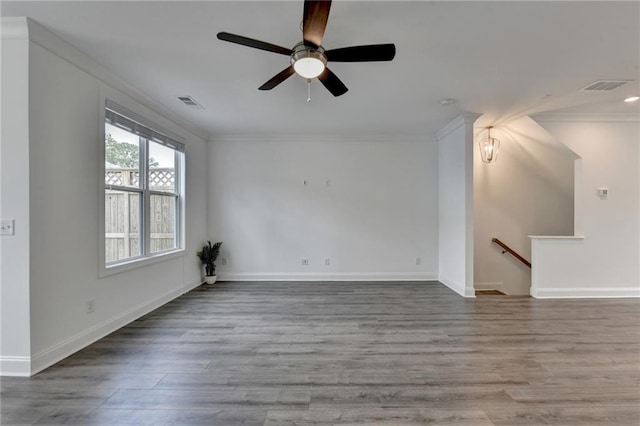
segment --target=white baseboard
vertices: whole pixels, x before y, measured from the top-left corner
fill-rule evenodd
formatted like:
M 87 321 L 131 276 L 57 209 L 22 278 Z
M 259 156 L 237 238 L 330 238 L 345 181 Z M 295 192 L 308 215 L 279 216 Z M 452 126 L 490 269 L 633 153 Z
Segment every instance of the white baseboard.
M 395 273 L 390 273 L 220 273 L 217 278 L 221 281 L 430 281 L 437 280 L 436 274 L 426 273 Z
M 532 289 L 531 296 L 535 298 L 542 299 L 571 298 L 635 298 L 640 297 L 640 287 L 612 287 L 608 288 L 604 287 L 602 288 L 568 288 L 564 289 L 560 288 L 548 289 Z
M 183 291 L 183 293 L 187 293 L 192 290 L 201 285 L 204 281 L 202 280 L 196 280 L 188 283 L 185 283 Z
M 151 301 L 140 304 L 131 309 L 92 327 L 34 355 L 31 360 L 31 375 L 34 375 L 96 341 L 121 328 L 133 321 L 169 302 L 179 296 L 185 293 L 185 289 L 194 284 L 190 283 L 187 285 L 182 285 L 178 288 L 174 289 L 159 296 Z
M 477 282 L 475 283 L 474 284 L 474 289 L 477 290 L 495 290 L 502 291 L 503 287 L 503 283 L 501 282 Z
M 12 357 L 8 356 L 6 357 L 0 357 L 0 376 L 5 376 L 28 377 L 31 375 L 31 357 Z
M 447 287 L 464 297 L 469 298 L 475 298 L 475 289 L 467 289 L 463 283 L 457 283 L 445 277 L 441 276 L 437 280 Z

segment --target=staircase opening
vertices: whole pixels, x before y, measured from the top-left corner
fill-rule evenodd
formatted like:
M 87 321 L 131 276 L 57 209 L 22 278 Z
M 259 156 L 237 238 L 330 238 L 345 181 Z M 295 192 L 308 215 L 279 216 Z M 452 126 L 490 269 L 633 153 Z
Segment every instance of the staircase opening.
M 477 295 L 487 291 L 494 291 L 510 295 L 529 295 L 531 283 L 531 248 L 530 235 L 550 235 L 567 236 L 574 235 L 574 196 L 575 154 L 529 117 L 524 117 L 502 126 L 494 126 L 491 134 L 501 140 L 500 154 L 498 162 L 487 164 L 482 162 L 477 147 L 474 145 L 474 285 Z M 484 127 L 475 128 L 475 140 L 484 137 Z

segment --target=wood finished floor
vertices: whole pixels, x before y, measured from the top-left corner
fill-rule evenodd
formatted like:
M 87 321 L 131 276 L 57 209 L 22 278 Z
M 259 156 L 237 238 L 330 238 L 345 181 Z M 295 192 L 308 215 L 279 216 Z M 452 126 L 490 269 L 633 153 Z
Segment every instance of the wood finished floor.
M 502 296 L 464 299 L 437 283 L 268 283 L 222 283 L 194 290 L 31 378 L 1 378 L 2 424 L 153 425 L 221 424 L 280 425 L 332 424 L 565 425 L 640 425 L 640 299 L 547 300 Z

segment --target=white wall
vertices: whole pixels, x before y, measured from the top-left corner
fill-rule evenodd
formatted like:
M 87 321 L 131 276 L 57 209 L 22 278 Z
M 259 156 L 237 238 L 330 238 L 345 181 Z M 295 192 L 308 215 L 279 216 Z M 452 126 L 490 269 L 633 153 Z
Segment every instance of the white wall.
M 511 255 L 502 253 L 502 249 L 490 241 L 495 236 L 526 259 L 531 260 L 531 246 L 529 235 L 573 235 L 573 187 L 575 154 L 549 134 L 528 116 L 491 130 L 492 136 L 498 138 L 501 142 L 498 160 L 490 164 L 483 163 L 476 143 L 474 147 L 474 285 L 476 289 L 497 289 L 512 295 L 530 295 L 531 276 L 530 269 Z M 475 141 L 486 138 L 488 132 L 484 127 L 475 128 Z
M 229 258 L 229 265 L 223 266 L 218 260 L 218 274 L 222 280 L 406 280 L 435 279 L 437 272 L 437 144 L 408 137 L 349 137 L 345 136 L 291 137 L 266 137 L 228 138 L 211 142 L 209 151 L 210 171 L 209 212 L 210 238 L 224 242 L 221 256 Z M 309 257 L 309 266 L 301 266 L 302 257 Z M 330 265 L 325 267 L 324 258 L 330 258 Z M 421 265 L 416 265 L 416 257 L 421 257 Z
M 628 122 L 620 118 L 576 117 L 559 115 L 534 117 L 536 121 L 581 157 L 581 182 L 576 182 L 576 198 L 581 201 L 576 206 L 576 220 L 581 222 L 584 239 L 532 239 L 532 246 L 534 266 L 532 281 L 532 294 L 536 297 L 597 297 L 640 296 L 640 274 L 638 268 L 638 260 L 640 256 L 639 197 L 640 178 L 639 173 L 640 127 L 637 116 Z M 609 191 L 608 199 L 601 199 L 597 194 L 598 187 L 607 187 Z
M 465 297 L 475 297 L 473 286 L 473 142 L 473 123 L 479 115 L 469 114 L 460 116 L 443 128 L 438 134 L 439 156 L 438 160 L 439 178 L 438 203 L 439 261 L 438 280 Z
M 31 41 L 29 51 L 29 159 L 21 164 L 29 173 L 30 190 L 21 195 L 31 202 L 29 227 L 17 231 L 30 233 L 29 279 L 27 283 L 30 299 L 31 372 L 36 372 L 168 301 L 200 283 L 200 267 L 194 254 L 202 242 L 206 231 L 206 141 L 180 127 L 123 92 L 135 95 L 134 91 L 115 82 L 112 86 L 104 82 L 105 73 L 87 58 L 37 25 L 30 22 Z M 98 279 L 100 261 L 98 252 L 99 230 L 98 206 L 102 192 L 100 127 L 101 93 L 117 95 L 118 101 L 165 128 L 186 138 L 187 246 L 184 255 L 136 269 Z M 87 299 L 95 299 L 95 312 L 87 315 L 85 308 Z M 90 70 L 99 70 L 101 78 L 96 77 Z
M 0 374 L 26 374 L 30 371 L 29 294 L 29 188 L 28 80 L 28 66 L 29 44 L 25 19 L 2 21 L 1 72 L 2 99 L 0 115 L 1 119 L 0 159 L 0 218 L 15 220 L 15 236 L 0 236 Z

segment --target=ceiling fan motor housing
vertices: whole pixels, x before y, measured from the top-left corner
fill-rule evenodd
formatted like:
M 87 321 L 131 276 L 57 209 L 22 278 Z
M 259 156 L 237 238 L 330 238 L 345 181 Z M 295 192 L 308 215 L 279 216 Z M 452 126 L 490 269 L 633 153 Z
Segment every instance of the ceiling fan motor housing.
M 306 45 L 303 41 L 294 46 L 290 61 L 297 73 L 306 78 L 313 78 L 323 71 L 327 63 L 327 59 L 324 48 L 322 46 L 314 47 Z M 312 74 L 306 74 L 306 72 L 310 72 Z

